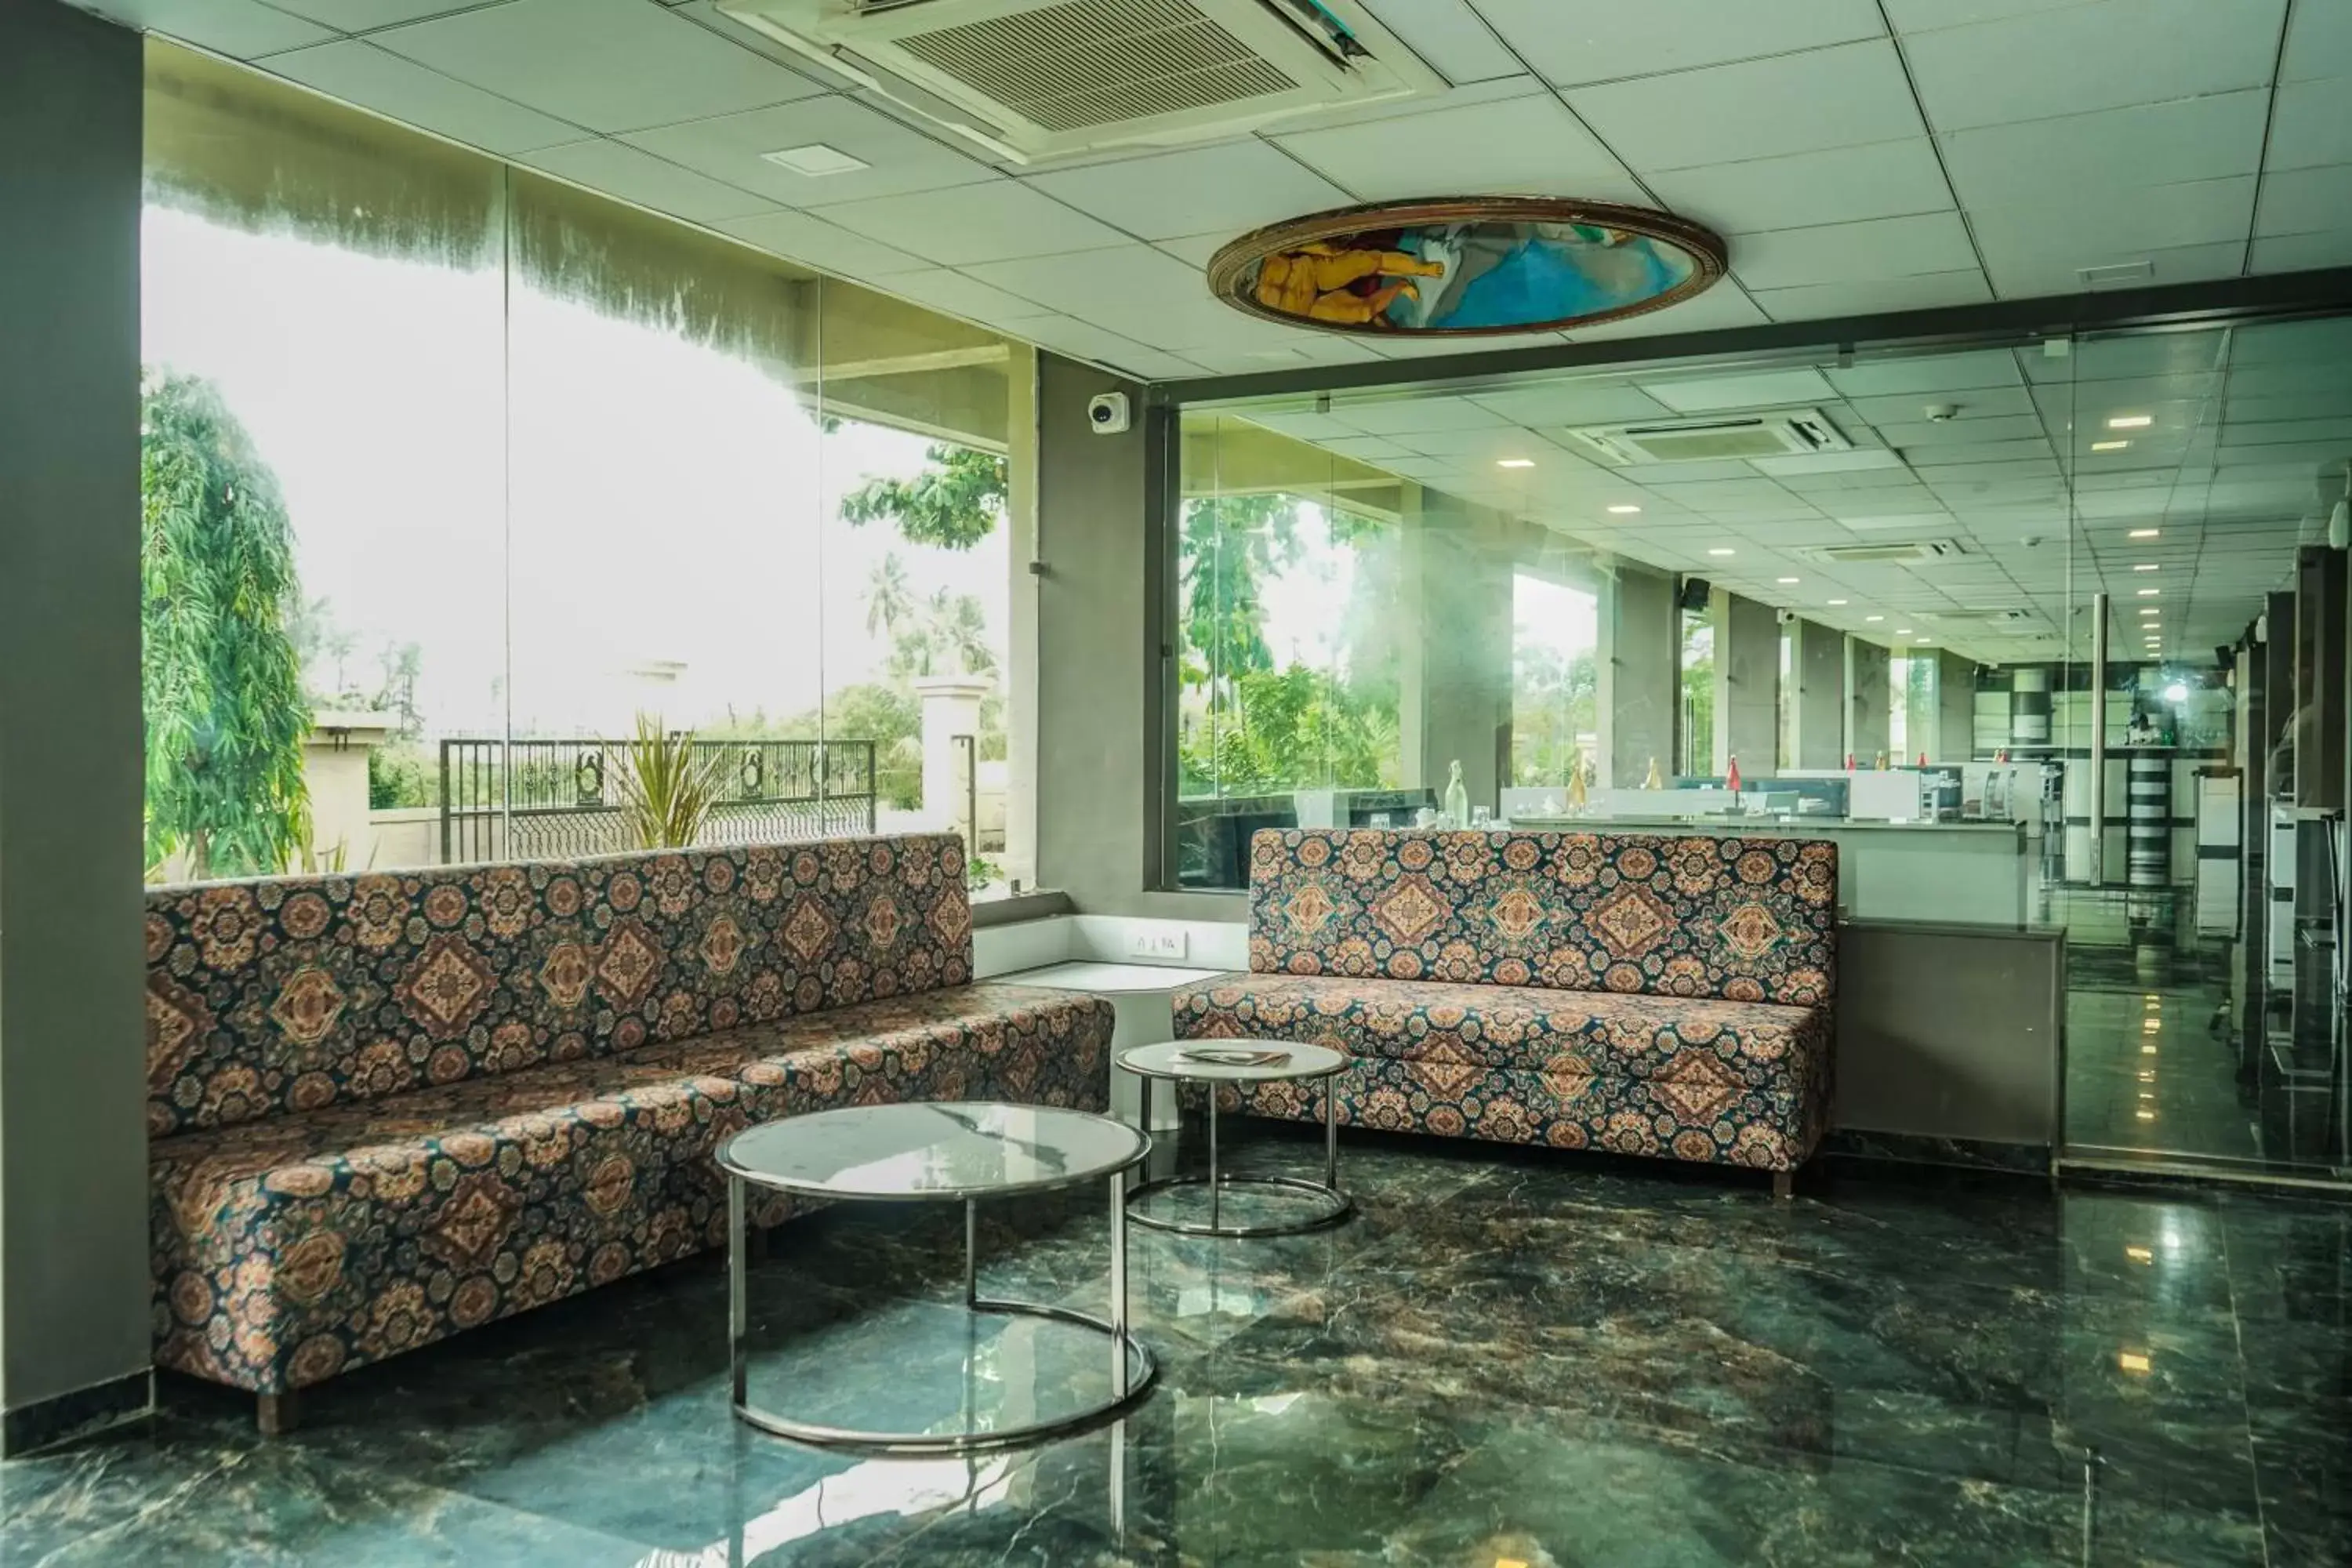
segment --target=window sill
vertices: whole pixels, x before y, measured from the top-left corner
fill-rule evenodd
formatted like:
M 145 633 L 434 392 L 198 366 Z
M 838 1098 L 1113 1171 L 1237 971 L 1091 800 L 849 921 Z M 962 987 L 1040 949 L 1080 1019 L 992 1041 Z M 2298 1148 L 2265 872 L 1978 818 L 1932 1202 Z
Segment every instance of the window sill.
M 1067 894 L 1057 890 L 1034 890 L 976 901 L 971 904 L 972 924 L 975 930 L 1073 913 L 1075 908 Z

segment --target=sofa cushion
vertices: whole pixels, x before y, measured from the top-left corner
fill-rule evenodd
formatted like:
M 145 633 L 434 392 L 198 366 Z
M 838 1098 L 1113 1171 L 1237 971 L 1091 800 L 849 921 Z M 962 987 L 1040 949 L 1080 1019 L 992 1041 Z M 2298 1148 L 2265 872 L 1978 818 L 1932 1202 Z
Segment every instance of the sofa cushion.
M 986 1098 L 1100 1110 L 1106 1102 L 1112 1007 L 1099 997 L 987 983 L 849 1006 L 813 1016 L 475 1079 L 391 1097 L 158 1140 L 151 1143 L 151 1213 L 159 1363 L 257 1392 L 279 1392 L 703 1248 L 724 1234 L 711 1152 L 727 1135 L 751 1124 L 841 1104 Z
M 284 878 L 153 889 L 146 900 L 148 1129 L 156 1137 L 384 1098 L 441 1085 L 970 982 L 971 926 L 962 845 L 951 834 L 680 851 L 370 875 Z
M 1181 1035 L 1192 1038 L 1260 1036 L 1327 1044 L 1351 1056 L 1411 1063 L 1434 1084 L 1500 1068 L 1573 1081 L 1599 1077 L 1660 1081 L 1663 1092 L 1681 1092 L 1696 1107 L 1747 1089 L 1807 1081 L 1828 1041 L 1826 1009 L 1776 1005 L 1447 983 L 1243 973 L 1227 975 L 1185 989 L 1173 999 Z
M 1534 832 L 1264 829 L 1252 838 L 1250 969 L 1272 973 L 1615 992 L 1811 1005 L 1834 995 L 1836 846 L 1796 838 Z

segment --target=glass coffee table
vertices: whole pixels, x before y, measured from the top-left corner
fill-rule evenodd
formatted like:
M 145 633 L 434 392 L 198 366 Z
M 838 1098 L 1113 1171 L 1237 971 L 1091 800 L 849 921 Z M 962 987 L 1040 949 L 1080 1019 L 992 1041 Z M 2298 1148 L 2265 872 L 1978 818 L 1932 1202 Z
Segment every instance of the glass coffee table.
M 1189 1235 L 1246 1237 L 1297 1234 L 1335 1224 L 1352 1212 L 1353 1199 L 1339 1186 L 1336 1089 L 1331 1080 L 1349 1067 L 1351 1059 L 1335 1048 L 1302 1042 L 1253 1039 L 1203 1039 L 1165 1042 L 1129 1048 L 1118 1056 L 1118 1066 L 1141 1079 L 1142 1119 L 1149 1125 L 1154 1080 L 1204 1084 L 1208 1090 L 1209 1173 L 1202 1175 L 1171 1175 L 1139 1183 L 1128 1194 L 1130 1205 L 1152 1194 L 1181 1187 L 1207 1186 L 1210 1201 L 1207 1223 L 1134 1213 L 1134 1222 L 1147 1227 Z M 1278 1175 L 1225 1175 L 1220 1166 L 1218 1091 L 1224 1085 L 1321 1081 L 1325 1113 L 1325 1172 L 1323 1182 Z M 1294 1221 L 1224 1224 L 1223 1194 L 1237 1187 L 1308 1194 L 1318 1200 L 1311 1213 Z
M 1057 1108 L 985 1102 L 912 1102 L 823 1110 L 751 1128 L 730 1137 L 715 1156 L 729 1188 L 730 1349 L 733 1414 L 753 1427 L 799 1442 L 898 1454 L 956 1454 L 1011 1447 L 1081 1430 L 1131 1408 L 1148 1393 L 1157 1374 L 1156 1360 L 1130 1331 L 1128 1320 L 1125 1173 L 1143 1162 L 1151 1145 L 1147 1135 L 1107 1116 Z M 829 1201 L 961 1202 L 964 1209 L 964 1306 L 969 1313 L 1045 1318 L 1104 1336 L 1112 1347 L 1111 1387 L 1107 1398 L 1076 1411 L 1016 1426 L 987 1429 L 970 1424 L 950 1432 L 889 1432 L 839 1427 L 802 1421 L 751 1405 L 747 1390 L 746 1191 L 751 1185 Z M 1107 1320 L 1062 1307 L 983 1298 L 976 1290 L 977 1205 L 982 1201 L 1056 1190 L 1099 1179 L 1108 1181 L 1110 1210 L 1110 1316 Z

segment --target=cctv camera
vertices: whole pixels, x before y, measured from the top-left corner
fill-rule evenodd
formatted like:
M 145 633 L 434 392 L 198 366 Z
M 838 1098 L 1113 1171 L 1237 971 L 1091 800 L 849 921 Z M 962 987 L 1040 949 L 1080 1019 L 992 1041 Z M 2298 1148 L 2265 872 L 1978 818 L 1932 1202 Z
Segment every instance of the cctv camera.
M 1930 422 L 1938 423 L 1949 422 L 1956 418 L 1958 409 L 1957 405 L 1948 404 L 1932 404 L 1925 406 L 1923 411 L 1926 418 Z
M 1129 396 L 1123 393 L 1109 393 L 1097 395 L 1090 399 L 1087 411 L 1091 428 L 1098 435 L 1112 435 L 1127 432 L 1131 426 L 1131 411 Z

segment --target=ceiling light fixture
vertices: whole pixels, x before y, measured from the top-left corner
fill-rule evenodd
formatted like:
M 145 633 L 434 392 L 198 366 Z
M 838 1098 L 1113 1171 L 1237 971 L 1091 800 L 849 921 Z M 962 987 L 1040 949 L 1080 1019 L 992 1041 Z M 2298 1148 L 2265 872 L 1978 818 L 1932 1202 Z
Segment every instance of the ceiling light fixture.
M 2155 596 L 2160 594 L 2160 589 L 2153 587 L 2146 587 L 2136 591 L 2138 597 Z
M 1847 599 L 1828 599 L 1825 604 L 1831 607 L 1844 607 L 1848 603 Z
M 2146 428 L 2153 425 L 2152 416 L 2143 415 L 2113 416 L 2106 422 L 2107 427 L 2113 429 Z
M 1885 617 L 1882 615 L 1872 615 L 1865 617 L 1866 622 L 1873 623 L 1882 622 Z
M 2092 442 L 2090 449 L 2094 452 L 2109 452 L 2121 450 L 2129 447 L 2131 443 L 2128 437 Z
M 2129 531 L 2127 537 L 2131 539 L 2153 539 L 2160 536 L 2160 530 L 2152 527 Z
M 1896 628 L 1895 635 L 1901 637 L 1911 636 L 1914 628 Z
M 760 153 L 762 160 L 809 177 L 822 177 L 862 171 L 872 166 L 866 162 L 823 142 Z
M 1775 579 L 1777 584 L 1782 585 L 1790 585 L 1799 584 L 1801 579 L 1794 576 L 1783 576 Z
M 2143 618 L 2151 618 L 2160 616 L 2160 610 L 2154 606 L 2145 606 L 2140 609 L 2139 613 Z
M 1734 549 L 1727 547 L 1713 547 L 1706 552 L 1710 556 L 1718 557 L 1727 557 L 1734 554 Z
M 1932 640 L 1927 637 L 1923 636 L 1915 637 L 1914 641 L 1917 644 L 1927 644 Z
M 1607 507 L 1607 511 L 1612 514 L 1620 515 L 1628 515 L 1638 514 L 1642 509 L 1636 504 L 1617 504 Z
M 1534 468 L 1535 464 L 1533 459 L 1519 458 L 1498 459 L 1496 467 L 1508 469 L 1523 469 Z
M 2154 572 L 2158 570 L 2158 563 L 2136 563 L 2132 569 L 2136 572 Z

